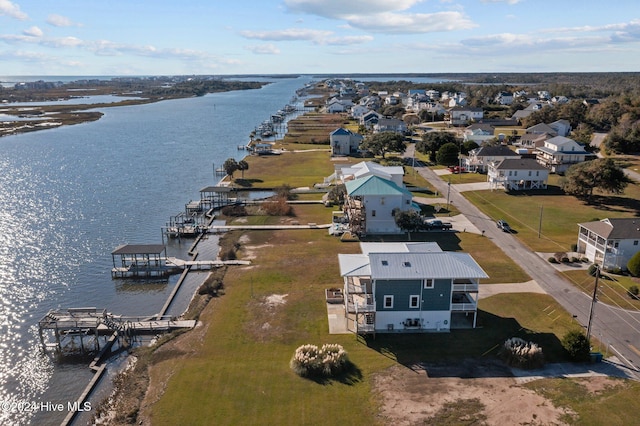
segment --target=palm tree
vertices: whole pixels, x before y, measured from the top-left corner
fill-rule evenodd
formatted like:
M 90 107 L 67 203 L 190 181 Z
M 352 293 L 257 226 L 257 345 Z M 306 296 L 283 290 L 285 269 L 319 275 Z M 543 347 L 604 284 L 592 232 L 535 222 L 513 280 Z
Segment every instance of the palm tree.
M 249 164 L 244 160 L 240 160 L 237 164 L 238 168 L 242 173 L 242 179 L 244 179 L 244 171 L 249 169 Z

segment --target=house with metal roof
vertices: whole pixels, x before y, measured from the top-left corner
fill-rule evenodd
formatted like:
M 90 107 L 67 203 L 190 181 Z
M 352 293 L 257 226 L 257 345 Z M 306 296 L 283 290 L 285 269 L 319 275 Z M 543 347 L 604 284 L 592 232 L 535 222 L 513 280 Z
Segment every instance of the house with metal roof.
M 340 273 L 344 281 L 344 293 L 345 312 L 348 330 L 359 334 L 385 332 L 424 332 L 447 331 L 456 328 L 471 328 L 476 326 L 479 280 L 488 277 L 485 272 L 468 253 L 444 252 L 436 243 L 361 243 L 362 254 L 339 254 Z
M 599 221 L 595 221 L 578 224 L 579 228 L 577 246 L 577 252 L 584 254 L 587 259 L 594 263 L 600 264 L 605 269 L 625 269 L 628 262 L 640 249 L 640 218 L 607 218 Z
M 505 159 L 512 158 L 520 158 L 520 155 L 505 145 L 487 145 L 469 151 L 469 155 L 463 158 L 463 165 L 468 171 L 481 172 L 486 172 L 490 164 L 499 162 Z
M 487 178 L 490 185 L 490 189 L 504 189 L 504 191 L 542 189 L 546 189 L 549 175 L 549 170 L 540 164 L 535 159 L 529 158 L 512 158 L 510 159 L 505 159 L 499 162 L 490 164 L 488 169 Z
M 335 177 L 340 183 L 373 175 L 392 181 L 399 186 L 403 186 L 404 168 L 401 166 L 383 166 L 378 163 L 370 161 L 365 161 L 354 164 L 337 164 L 335 167 Z
M 413 197 L 410 191 L 394 182 L 376 175 L 369 176 L 345 182 L 346 192 L 344 210 L 347 216 L 351 232 L 360 236 L 368 234 L 390 234 L 403 232 L 395 222 L 395 212 L 413 209 L 419 210 L 418 206 L 411 201 Z

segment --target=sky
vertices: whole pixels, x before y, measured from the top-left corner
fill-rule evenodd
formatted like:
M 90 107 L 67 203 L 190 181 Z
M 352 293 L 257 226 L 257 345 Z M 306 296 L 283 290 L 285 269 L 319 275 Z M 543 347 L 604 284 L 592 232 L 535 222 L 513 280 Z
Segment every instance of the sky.
M 55 0 L 0 0 L 0 75 L 68 75 L 73 76 L 235 74 L 300 74 L 506 72 L 575 72 L 640 71 L 640 2 L 636 0 L 342 0 Z

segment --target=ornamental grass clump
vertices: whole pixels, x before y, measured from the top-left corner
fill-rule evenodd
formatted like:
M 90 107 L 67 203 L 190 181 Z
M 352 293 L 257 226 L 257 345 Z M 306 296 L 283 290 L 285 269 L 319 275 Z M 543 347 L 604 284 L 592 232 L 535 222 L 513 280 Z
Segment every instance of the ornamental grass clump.
M 337 374 L 343 371 L 348 363 L 348 357 L 346 352 L 341 345 L 335 344 L 325 344 L 319 349 L 316 345 L 306 344 L 297 348 L 290 362 L 290 366 L 295 373 L 302 377 L 319 376 L 325 376 L 329 377 Z
M 499 353 L 500 357 L 510 366 L 525 369 L 541 368 L 544 364 L 544 358 L 542 348 L 535 343 L 526 341 L 516 336 L 505 341 Z

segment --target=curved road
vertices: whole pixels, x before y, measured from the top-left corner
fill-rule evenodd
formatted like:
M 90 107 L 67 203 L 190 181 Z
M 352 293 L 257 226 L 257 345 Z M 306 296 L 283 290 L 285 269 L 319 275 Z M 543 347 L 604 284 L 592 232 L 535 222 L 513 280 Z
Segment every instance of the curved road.
M 450 201 L 474 225 L 485 232 L 485 236 L 493 241 L 506 255 L 523 268 L 525 272 L 570 313 L 576 316 L 576 320 L 586 328 L 591 306 L 591 297 L 580 291 L 556 273 L 555 268 L 537 255 L 533 253 L 512 234 L 505 233 L 496 227 L 494 219 L 488 217 L 459 193 L 452 184 L 450 191 Z M 612 352 L 631 369 L 636 372 L 635 376 L 640 380 L 640 371 L 637 366 L 640 366 L 640 312 L 631 312 L 600 303 L 595 304 L 591 335 L 601 341 Z M 432 184 L 440 193 L 447 194 L 449 184 L 427 167 L 416 167 L 417 172 Z M 413 158 L 414 145 L 410 143 L 404 157 Z

